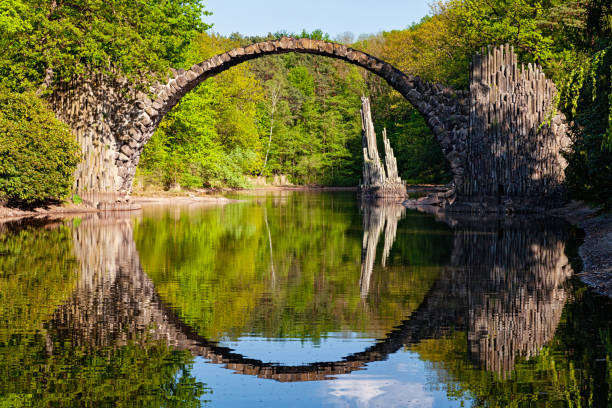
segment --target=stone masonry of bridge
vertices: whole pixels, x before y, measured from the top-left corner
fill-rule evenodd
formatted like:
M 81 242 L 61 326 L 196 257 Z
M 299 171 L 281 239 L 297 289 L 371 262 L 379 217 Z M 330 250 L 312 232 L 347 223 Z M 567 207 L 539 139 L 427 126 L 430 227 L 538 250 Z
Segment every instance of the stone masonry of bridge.
M 363 68 L 383 78 L 412 104 L 424 118 L 433 133 L 450 165 L 456 191 L 459 196 L 478 196 L 484 194 L 499 193 L 498 185 L 505 185 L 505 193 L 546 195 L 550 184 L 562 182 L 564 165 L 559 153 L 560 147 L 565 144 L 565 127 L 561 116 L 553 115 L 552 126 L 544 125 L 545 132 L 540 131 L 554 93 L 554 86 L 535 68 L 517 70 L 516 55 L 506 47 L 492 49 L 474 59 L 470 90 L 457 90 L 404 73 L 380 59 L 340 44 L 308 39 L 284 38 L 237 48 L 186 69 L 172 70 L 172 77 L 164 84 L 155 84 L 147 94 L 120 78 L 98 75 L 57 84 L 49 100 L 58 117 L 71 127 L 82 147 L 83 159 L 76 172 L 75 190 L 88 198 L 88 203 L 97 206 L 109 197 L 113 200 L 130 194 L 140 154 L 164 116 L 191 90 L 207 79 L 240 63 L 267 55 L 293 52 L 314 54 L 339 59 Z M 543 184 L 529 183 L 531 177 L 547 181 Z M 511 149 L 506 140 L 516 133 Z M 520 173 L 521 177 L 516 183 L 507 181 Z M 522 138 L 531 142 L 522 149 Z M 519 155 L 521 160 L 512 160 L 513 155 Z

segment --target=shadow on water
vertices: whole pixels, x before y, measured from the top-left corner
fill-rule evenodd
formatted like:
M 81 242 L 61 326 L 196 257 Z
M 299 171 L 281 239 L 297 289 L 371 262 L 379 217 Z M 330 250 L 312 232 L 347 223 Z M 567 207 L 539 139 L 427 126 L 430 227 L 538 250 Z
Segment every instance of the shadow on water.
M 133 230 L 143 220 L 99 215 L 90 215 L 46 228 L 42 226 L 0 229 L 0 283 L 4 294 L 19 287 L 23 290 L 1 298 L 2 318 L 10 323 L 2 330 L 3 379 L 0 394 L 6 399 L 46 397 L 49 403 L 76 398 L 106 402 L 129 398 L 144 391 L 164 400 L 164 394 L 172 393 L 182 405 L 203 398 L 208 390 L 189 373 L 194 356 L 201 356 L 236 373 L 285 382 L 329 380 L 356 370 L 367 370 L 368 363 L 387 360 L 391 354 L 407 348 L 416 352 L 436 370 L 450 397 L 469 394 L 475 405 L 504 406 L 519 397 L 544 402 L 548 400 L 588 402 L 605 405 L 610 399 L 611 356 L 610 301 L 592 296 L 571 278 L 573 271 L 566 252 L 573 231 L 561 220 L 544 218 L 486 219 L 437 218 L 452 228 L 449 258 L 422 292 L 419 303 L 380 340 L 361 351 L 334 361 L 287 365 L 247 357 L 207 337 L 182 316 L 185 312 L 163 298 L 142 265 Z M 346 283 L 354 286 L 362 303 L 377 297 L 387 268 L 411 261 L 401 254 L 416 241 L 407 242 L 405 230 L 417 230 L 413 220 L 423 216 L 389 203 L 361 203 L 363 233 L 359 279 Z M 45 300 L 30 291 L 37 286 L 27 281 L 46 278 L 11 275 L 10 270 L 52 271 L 45 259 L 53 260 L 57 272 L 41 284 L 59 288 Z M 284 265 L 273 257 L 273 223 L 266 209 L 263 213 L 262 229 L 273 281 L 280 285 Z M 23 256 L 16 252 L 45 247 L 43 243 L 57 249 L 51 255 Z M 85 381 L 62 381 L 66 370 L 80 370 Z M 121 377 L 113 395 L 105 394 L 102 384 Z M 21 333 L 15 328 L 17 319 L 25 319 L 30 326 Z M 277 223 L 292 217 L 291 209 L 285 209 Z M 21 302 L 21 315 L 10 312 L 14 304 Z M 220 239 L 230 240 L 225 232 Z M 65 260 L 60 265 L 53 257 Z

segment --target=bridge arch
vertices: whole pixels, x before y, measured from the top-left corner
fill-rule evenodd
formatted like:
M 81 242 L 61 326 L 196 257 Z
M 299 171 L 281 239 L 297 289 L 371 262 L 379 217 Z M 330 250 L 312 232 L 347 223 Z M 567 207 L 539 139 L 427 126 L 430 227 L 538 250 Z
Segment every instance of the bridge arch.
M 404 73 L 380 59 L 341 44 L 309 39 L 282 38 L 233 49 L 194 66 L 187 70 L 174 70 L 169 81 L 152 86 L 148 95 L 131 85 L 123 78 L 102 74 L 92 77 L 80 77 L 58 84 L 48 99 L 58 118 L 70 126 L 82 148 L 82 159 L 76 170 L 74 188 L 87 204 L 103 209 L 125 208 L 142 150 L 165 115 L 191 90 L 205 80 L 242 62 L 268 55 L 293 52 L 314 54 L 339 59 L 363 68 L 383 78 L 412 104 L 423 117 L 440 145 L 453 173 L 457 205 L 453 205 L 453 211 L 538 211 L 561 204 L 564 198 L 566 162 L 561 153 L 571 142 L 565 117 L 554 109 L 555 86 L 536 65 L 519 66 L 517 56 L 509 45 L 484 49 L 472 57 L 469 90 L 457 90 L 438 84 L 429 83 L 417 77 Z
M 468 134 L 469 92 L 456 90 L 439 84 L 433 84 L 411 75 L 406 74 L 388 63 L 368 54 L 337 43 L 308 39 L 281 38 L 277 40 L 262 42 L 236 48 L 213 57 L 186 70 L 173 70 L 173 75 L 166 84 L 158 84 L 153 87 L 153 98 L 141 92 L 137 95 L 136 110 L 130 115 L 129 137 L 124 137 L 117 147 L 116 165 L 119 169 L 120 191 L 130 192 L 135 171 L 142 150 L 165 115 L 190 91 L 207 79 L 243 62 L 264 56 L 292 52 L 320 55 L 342 60 L 365 69 L 381 77 L 410 102 L 424 118 L 440 145 L 451 166 L 456 184 L 462 184 L 464 171 L 457 148 L 462 140 L 464 146 Z

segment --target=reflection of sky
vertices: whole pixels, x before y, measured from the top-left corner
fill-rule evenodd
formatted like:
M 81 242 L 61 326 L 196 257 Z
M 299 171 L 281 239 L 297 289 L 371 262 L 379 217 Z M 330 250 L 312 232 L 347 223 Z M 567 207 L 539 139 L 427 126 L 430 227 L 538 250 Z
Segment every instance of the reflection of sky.
M 231 348 L 237 353 L 249 358 L 286 365 L 296 365 L 327 361 L 338 361 L 347 356 L 361 351 L 375 344 L 376 340 L 360 337 L 359 333 L 345 332 L 343 333 L 326 333 L 326 337 L 322 338 L 314 344 L 311 339 L 282 338 L 278 339 L 274 338 L 270 339 L 256 336 L 247 336 L 241 337 L 236 341 L 223 341 L 219 345 Z
M 449 400 L 444 389 L 438 385 L 435 374 L 413 351 L 400 351 L 392 355 L 385 361 L 370 363 L 365 370 L 339 376 L 335 380 L 294 383 L 283 383 L 235 373 L 220 365 L 207 363 L 203 358 L 196 358 L 192 375 L 212 389 L 212 394 L 207 394 L 203 398 L 211 401 L 210 407 L 314 407 L 318 406 L 337 407 L 427 407 L 436 408 L 461 406 L 460 401 Z M 303 352 L 309 356 L 308 360 L 314 361 L 321 360 L 322 355 L 317 355 L 319 350 L 314 348 L 305 348 Z
M 379 407 L 433 407 L 434 403 L 434 397 L 427 392 L 424 384 L 420 383 L 403 382 L 386 376 L 358 375 L 354 375 L 349 378 L 342 378 L 330 383 L 329 389 L 332 390 L 330 394 L 338 399 L 336 403 L 337 406 Z

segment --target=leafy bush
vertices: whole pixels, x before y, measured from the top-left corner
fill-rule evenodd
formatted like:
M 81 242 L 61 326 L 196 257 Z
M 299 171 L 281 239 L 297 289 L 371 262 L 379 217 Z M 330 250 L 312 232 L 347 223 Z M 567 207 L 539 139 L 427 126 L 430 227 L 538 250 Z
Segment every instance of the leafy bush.
M 11 92 L 0 86 L 0 197 L 13 202 L 30 204 L 51 199 L 62 199 L 69 193 L 73 182 L 73 174 L 79 161 L 80 148 L 67 126 L 59 121 L 41 99 L 31 92 L 21 94 Z

